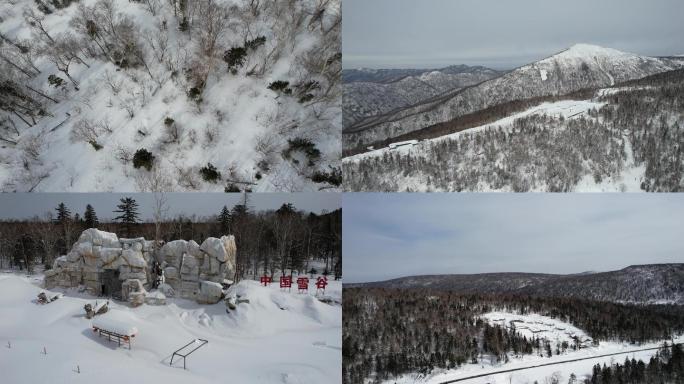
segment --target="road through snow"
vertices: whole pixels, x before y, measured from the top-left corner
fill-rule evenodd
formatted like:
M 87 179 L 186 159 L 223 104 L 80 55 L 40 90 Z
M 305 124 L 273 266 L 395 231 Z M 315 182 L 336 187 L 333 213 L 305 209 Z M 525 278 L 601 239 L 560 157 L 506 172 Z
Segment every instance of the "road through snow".
M 657 350 L 662 347 L 656 347 L 654 348 L 645 348 L 628 351 L 607 354 L 589 357 L 580 358 L 556 362 L 541 364 L 530 366 L 497 371 L 460 378 L 442 382 L 439 384 L 447 384 L 469 380 L 482 377 L 511 372 L 525 370 L 535 368 L 569 363 L 579 361 L 595 359 L 606 357 L 639 352 L 646 351 Z M 682 345 L 682 343 L 677 343 L 674 345 Z

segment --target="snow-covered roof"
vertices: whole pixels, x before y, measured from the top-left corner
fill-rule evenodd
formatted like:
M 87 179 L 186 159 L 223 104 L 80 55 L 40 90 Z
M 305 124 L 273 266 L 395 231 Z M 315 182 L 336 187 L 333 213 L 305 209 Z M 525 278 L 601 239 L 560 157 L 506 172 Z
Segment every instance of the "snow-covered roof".
M 92 327 L 116 333 L 122 335 L 129 336 L 133 336 L 138 333 L 138 329 L 134 326 L 122 321 L 113 318 L 108 316 L 100 316 L 95 318 L 92 322 Z

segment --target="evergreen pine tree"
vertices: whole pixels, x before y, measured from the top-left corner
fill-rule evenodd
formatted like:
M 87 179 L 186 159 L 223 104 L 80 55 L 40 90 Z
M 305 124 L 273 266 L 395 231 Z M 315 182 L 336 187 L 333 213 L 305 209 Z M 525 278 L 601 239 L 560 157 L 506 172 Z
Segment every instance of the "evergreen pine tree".
M 113 219 L 116 221 L 120 221 L 124 226 L 126 237 L 132 237 L 133 227 L 139 222 L 138 211 L 138 204 L 132 197 L 127 197 L 120 199 L 120 203 L 121 202 L 113 212 L 121 214 Z
M 71 221 L 71 213 L 67 206 L 62 202 L 61 202 L 55 210 L 57 211 L 57 216 L 54 221 L 58 224 L 63 224 L 67 222 Z
M 89 204 L 87 204 L 86 209 L 84 215 L 85 224 L 86 228 L 97 228 L 99 224 L 99 221 L 95 211 L 93 207 Z
M 226 234 L 230 233 L 231 215 L 230 211 L 225 204 L 219 215 L 217 220 L 219 225 L 221 235 L 226 235 Z
M 66 205 L 62 201 L 55 210 L 57 211 L 57 215 L 55 219 L 54 218 L 54 223 L 58 226 L 60 234 L 60 240 L 59 244 L 62 247 L 58 247 L 57 250 L 60 254 L 66 252 L 71 243 L 71 235 L 73 224 L 73 219 L 70 211 Z

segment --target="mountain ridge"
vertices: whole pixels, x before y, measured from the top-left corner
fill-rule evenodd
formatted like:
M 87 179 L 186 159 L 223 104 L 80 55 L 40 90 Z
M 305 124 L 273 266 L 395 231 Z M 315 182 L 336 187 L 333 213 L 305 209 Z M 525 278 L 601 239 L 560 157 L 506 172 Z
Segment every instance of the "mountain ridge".
M 572 274 L 558 274 L 515 272 L 503 272 L 468 274 L 446 274 L 407 276 L 383 281 L 349 284 L 344 285 L 349 288 L 356 287 L 402 289 L 431 289 L 451 291 L 468 294 L 480 293 L 487 294 L 517 294 L 546 297 L 576 297 L 604 301 L 646 304 L 659 303 L 669 303 L 684 305 L 684 263 L 664 263 L 660 264 L 650 264 L 632 265 L 618 270 L 601 272 Z
M 399 112 L 403 109 L 446 93 L 479 83 L 483 81 L 500 75 L 502 72 L 479 66 L 473 67 L 458 65 L 438 69 L 418 70 L 364 70 L 360 71 L 346 70 L 342 75 L 347 77 L 343 85 L 343 127 L 349 127 L 366 118 Z

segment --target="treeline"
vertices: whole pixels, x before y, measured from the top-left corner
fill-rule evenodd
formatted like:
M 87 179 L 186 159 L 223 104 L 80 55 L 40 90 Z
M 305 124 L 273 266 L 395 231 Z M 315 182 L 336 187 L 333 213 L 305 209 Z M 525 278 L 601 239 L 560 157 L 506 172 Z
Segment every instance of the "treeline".
M 237 272 L 239 278 L 254 278 L 262 273 L 274 274 L 286 271 L 309 272 L 313 268 L 309 261 L 316 260 L 325 265 L 314 272 L 339 277 L 342 272 L 341 249 L 341 209 L 320 215 L 298 210 L 292 204 L 283 204 L 278 210 L 258 211 L 251 208 L 248 203 L 238 204 L 229 209 L 217 207 L 216 215 L 208 217 L 187 216 L 183 215 L 144 222 L 140 220 L 136 201 L 126 197 L 113 209 L 117 219 L 100 222 L 94 210 L 90 204 L 82 214 L 73 213 L 64 203 L 40 217 L 18 221 L 10 220 L 0 221 L 0 269 L 18 269 L 32 272 L 37 265 L 49 269 L 56 257 L 66 254 L 83 230 L 93 228 L 116 233 L 121 237 L 142 237 L 167 241 L 180 239 L 193 240 L 199 243 L 211 236 L 218 237 L 230 234 L 235 235 L 237 247 Z
M 630 359 L 626 358 L 623 364 L 616 363 L 610 366 L 596 364 L 593 368 L 591 377 L 583 381 L 586 384 L 675 384 L 684 382 L 684 349 L 681 344 L 675 344 L 670 347 L 666 345 L 654 356 L 646 363 L 641 360 Z
M 643 80 L 640 88 L 621 91 L 603 96 L 598 100 L 609 103 L 599 110 L 590 110 L 584 115 L 568 119 L 536 115 L 518 119 L 510 126 L 463 133 L 456 137 L 423 142 L 408 151 L 389 151 L 380 156 L 371 156 L 343 163 L 343 176 L 346 190 L 365 191 L 401 191 L 418 189 L 456 191 L 505 190 L 520 192 L 535 190 L 554 192 L 573 191 L 584 177 L 588 177 L 597 184 L 607 180 L 623 184 L 618 187 L 626 190 L 623 180 L 626 162 L 633 157 L 635 166 L 643 166 L 645 171 L 640 188 L 645 191 L 681 191 L 684 187 L 682 176 L 684 167 L 681 150 L 684 146 L 684 130 L 681 113 L 684 108 L 684 80 L 671 73 L 667 85 L 658 86 L 663 80 L 652 78 L 653 86 L 646 86 L 647 81 Z
M 581 339 L 570 343 L 558 343 L 542 337 L 527 339 L 505 327 L 489 324 L 480 318 L 481 314 L 496 310 L 510 311 L 523 314 L 536 313 L 570 323 L 585 331 L 597 343 L 604 341 L 623 341 L 635 343 L 666 339 L 675 333 L 684 331 L 684 308 L 671 305 L 639 306 L 565 298 L 539 298 L 527 296 L 462 294 L 431 290 L 402 290 L 375 288 L 345 288 L 343 296 L 343 382 L 348 383 L 363 383 L 368 379 L 378 382 L 407 373 L 427 373 L 436 368 L 456 368 L 466 363 L 507 362 L 509 358 L 529 354 L 548 357 L 581 348 Z

